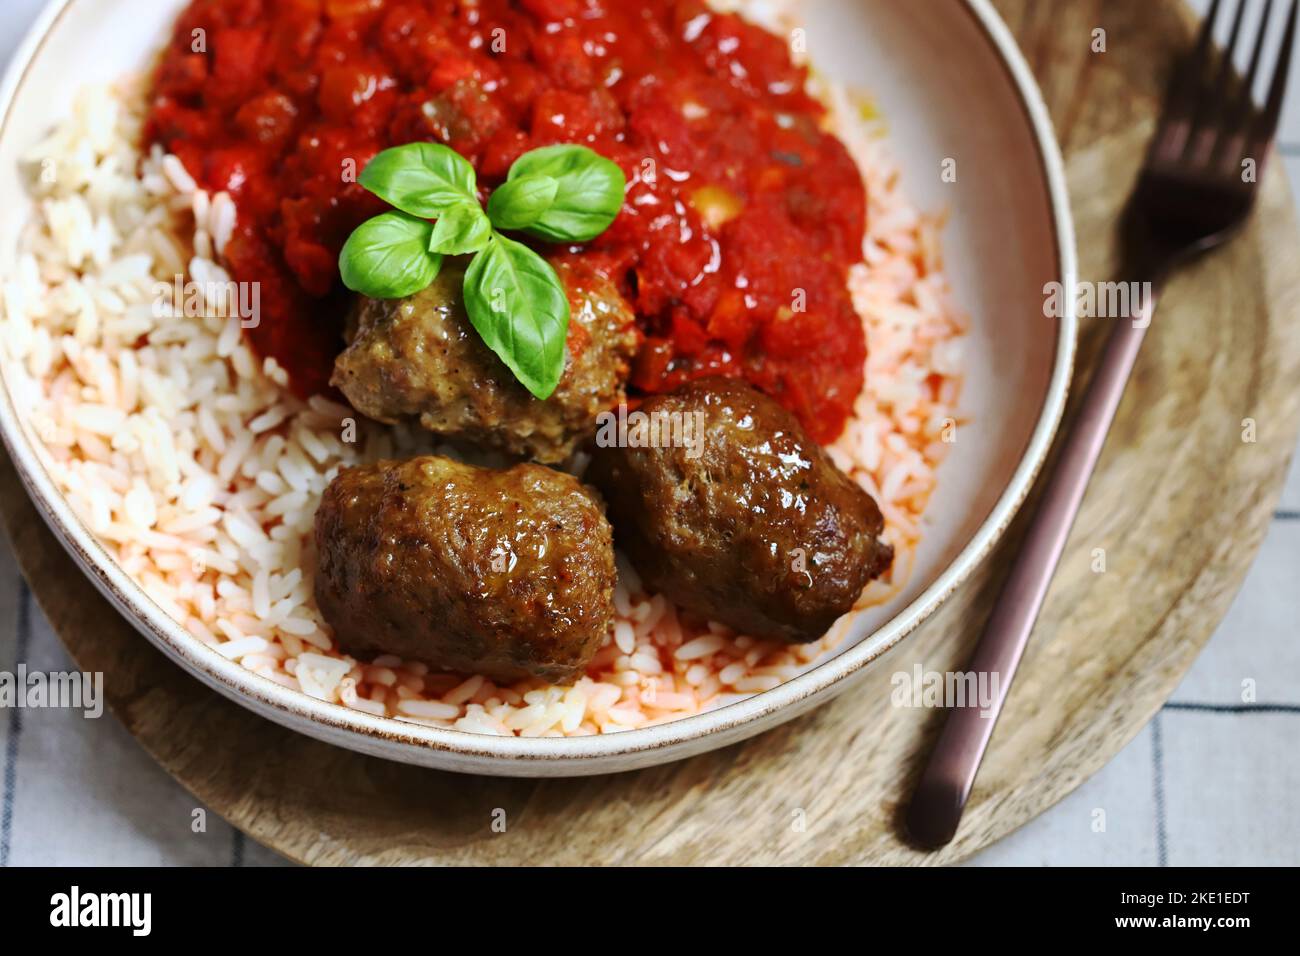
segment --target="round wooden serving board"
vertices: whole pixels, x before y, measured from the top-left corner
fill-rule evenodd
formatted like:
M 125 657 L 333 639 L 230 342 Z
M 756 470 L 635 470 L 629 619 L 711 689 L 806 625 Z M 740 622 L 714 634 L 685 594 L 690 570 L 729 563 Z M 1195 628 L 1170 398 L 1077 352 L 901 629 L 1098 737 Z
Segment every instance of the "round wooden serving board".
M 890 707 L 890 676 L 897 670 L 963 668 L 1023 520 L 996 554 L 927 625 L 896 647 L 851 694 L 742 745 L 667 766 L 610 777 L 544 781 L 468 777 L 419 769 L 353 754 L 284 730 L 209 691 L 159 654 L 102 599 L 42 523 L 5 459 L 0 475 L 4 514 L 18 557 L 37 598 L 81 668 L 104 672 L 109 705 L 152 755 L 197 797 L 257 840 L 298 861 L 321 864 L 367 863 L 554 864 L 928 863 L 956 861 L 997 840 L 1063 798 L 1125 745 L 1164 702 L 1223 616 L 1262 541 L 1300 425 L 1300 276 L 1295 219 L 1281 164 L 1268 168 L 1262 206 L 1247 234 L 1176 279 L 1163 300 L 956 840 L 940 853 L 922 854 L 901 843 L 895 819 L 942 717 L 937 711 Z M 1179 2 L 996 0 L 1039 77 L 1067 158 L 1085 279 L 1113 279 L 1114 222 L 1135 175 L 1172 56 L 1192 36 L 1192 17 Z M 1080 368 L 1085 375 L 1097 353 L 1103 323 L 1084 321 Z M 1090 51 L 1095 28 L 1106 30 L 1107 53 Z M 1107 571 L 1091 570 L 1095 548 L 1105 549 Z M 1243 419 L 1254 419 L 1257 441 L 1243 442 Z

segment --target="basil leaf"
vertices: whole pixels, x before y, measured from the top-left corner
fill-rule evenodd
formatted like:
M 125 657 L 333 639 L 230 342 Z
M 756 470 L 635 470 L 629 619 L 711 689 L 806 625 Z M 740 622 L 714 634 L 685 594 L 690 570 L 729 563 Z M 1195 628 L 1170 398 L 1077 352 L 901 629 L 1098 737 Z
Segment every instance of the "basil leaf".
M 537 174 L 520 176 L 509 180 L 493 192 L 487 207 L 488 215 L 492 223 L 497 229 L 522 230 L 534 224 L 552 205 L 558 192 L 559 182 L 551 176 Z
M 532 249 L 495 233 L 488 246 L 473 259 L 464 279 L 464 298 L 470 321 L 484 341 L 536 398 L 545 400 L 555 391 L 564 370 L 566 336 L 571 313 L 568 298 L 553 268 Z
M 339 258 L 340 274 L 347 288 L 373 298 L 391 299 L 406 297 L 425 288 L 437 277 L 443 257 L 427 251 L 433 226 L 426 221 L 398 212 L 388 212 L 366 221 L 353 232 L 344 245 Z
M 514 164 L 508 175 L 508 182 L 531 176 L 550 176 L 558 181 L 557 193 L 549 209 L 525 230 L 531 235 L 557 242 L 585 242 L 595 238 L 610 226 L 622 208 L 626 181 L 621 169 L 612 161 L 583 146 L 568 144 L 541 148 L 527 153 Z
M 440 216 L 434 226 L 428 251 L 450 255 L 459 255 L 477 252 L 486 246 L 491 237 L 491 223 L 477 201 L 450 207 Z
M 476 178 L 473 165 L 449 147 L 434 143 L 413 143 L 381 151 L 367 164 L 357 181 L 367 190 L 404 212 L 426 219 L 434 219 L 451 207 L 468 201 L 477 203 Z

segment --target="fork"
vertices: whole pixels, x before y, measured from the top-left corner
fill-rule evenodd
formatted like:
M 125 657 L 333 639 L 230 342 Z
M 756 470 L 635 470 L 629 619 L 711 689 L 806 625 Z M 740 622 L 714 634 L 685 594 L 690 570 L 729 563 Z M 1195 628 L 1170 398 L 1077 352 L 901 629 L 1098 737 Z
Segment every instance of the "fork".
M 1122 218 L 1122 253 L 1128 275 L 1137 275 L 1150 294 L 1140 296 L 1137 311 L 1115 326 L 1028 530 L 967 670 L 990 678 L 993 703 L 968 700 L 951 710 L 903 819 L 908 838 L 923 848 L 937 848 L 949 842 L 955 834 L 982 759 L 1129 378 L 1163 284 L 1174 271 L 1197 256 L 1226 242 L 1242 227 L 1254 205 L 1264 162 L 1277 129 L 1290 61 L 1300 0 L 1292 0 L 1265 105 L 1257 106 L 1252 94 L 1274 1 L 1267 0 L 1245 77 L 1238 79 L 1232 64 L 1248 0 L 1238 0 L 1226 48 L 1218 53 L 1213 34 L 1222 0 L 1214 0 L 1194 47 L 1175 73 L 1134 191 Z

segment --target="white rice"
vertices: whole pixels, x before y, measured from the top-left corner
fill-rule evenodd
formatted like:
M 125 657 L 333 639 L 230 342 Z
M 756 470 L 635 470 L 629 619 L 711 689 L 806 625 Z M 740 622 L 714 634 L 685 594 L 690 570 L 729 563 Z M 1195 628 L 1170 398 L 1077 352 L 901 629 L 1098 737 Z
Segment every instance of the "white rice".
M 134 82 L 83 91 L 70 116 L 30 153 L 36 211 L 22 239 L 17 268 L 0 290 L 0 356 L 16 408 L 23 409 L 39 456 L 78 515 L 149 595 L 196 639 L 269 680 L 366 713 L 480 733 L 549 736 L 605 733 L 658 723 L 768 690 L 807 668 L 842 638 L 852 615 L 819 642 L 795 647 L 759 642 L 716 624 L 693 625 L 662 597 L 645 594 L 632 569 L 621 559 L 616 626 L 584 678 L 568 688 L 528 680 L 505 688 L 481 677 L 435 673 L 422 663 L 386 658 L 363 664 L 339 652 L 312 599 L 312 524 L 319 495 L 342 466 L 436 448 L 424 433 L 368 425 L 350 410 L 318 397 L 303 403 L 286 392 L 284 370 L 254 357 L 235 318 L 184 316 L 171 298 L 176 275 L 204 284 L 229 281 L 218 259 L 235 225 L 236 209 L 227 194 L 207 195 L 173 156 L 138 154 L 145 90 Z M 850 287 L 868 333 L 867 385 L 846 431 L 829 453 L 879 501 L 897 555 L 893 572 L 866 588 L 859 609 L 890 599 L 905 583 L 949 423 L 956 415 L 963 319 L 953 307 L 939 257 L 938 224 L 907 205 L 878 129 L 844 91 L 827 90 L 837 128 L 863 166 L 870 206 L 863 265 L 854 269 Z M 356 442 L 342 440 L 346 422 L 356 422 Z

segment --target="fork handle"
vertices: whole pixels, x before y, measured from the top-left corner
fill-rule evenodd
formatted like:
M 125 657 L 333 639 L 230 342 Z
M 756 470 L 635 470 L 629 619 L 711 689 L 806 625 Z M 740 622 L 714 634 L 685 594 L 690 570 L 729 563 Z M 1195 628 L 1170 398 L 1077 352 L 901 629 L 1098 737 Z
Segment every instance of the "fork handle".
M 1127 383 L 1156 303 L 1154 291 L 1130 319 L 1122 319 L 1111 334 L 1104 352 L 1021 547 L 995 604 L 967 671 L 989 675 L 992 705 L 984 710 L 976 700 L 951 709 L 936 746 L 914 792 L 905 821 L 910 838 L 924 847 L 938 847 L 952 840 L 989 741 Z

